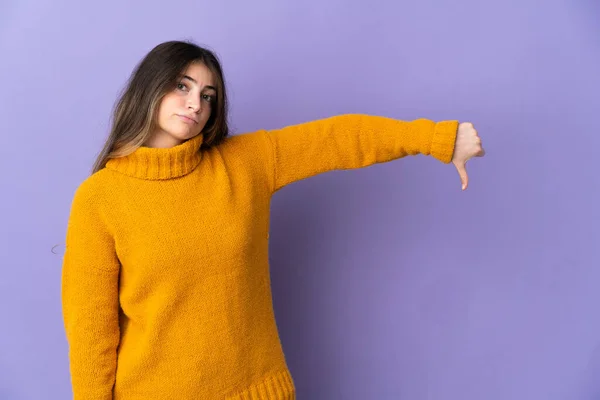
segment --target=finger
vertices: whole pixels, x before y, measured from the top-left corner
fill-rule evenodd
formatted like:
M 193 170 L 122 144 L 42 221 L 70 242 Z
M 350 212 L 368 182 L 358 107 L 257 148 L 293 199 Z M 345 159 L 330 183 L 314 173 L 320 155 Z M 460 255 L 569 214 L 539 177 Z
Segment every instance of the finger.
M 464 190 L 467 188 L 468 184 L 468 176 L 465 165 L 457 165 L 457 170 L 459 174 L 461 180 L 462 186 L 462 190 Z

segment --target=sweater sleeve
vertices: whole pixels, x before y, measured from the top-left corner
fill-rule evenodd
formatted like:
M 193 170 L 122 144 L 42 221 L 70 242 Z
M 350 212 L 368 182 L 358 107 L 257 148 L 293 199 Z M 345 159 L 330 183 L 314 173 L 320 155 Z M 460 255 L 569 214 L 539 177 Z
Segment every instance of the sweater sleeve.
M 400 158 L 409 155 L 429 155 L 444 163 L 450 163 L 454 150 L 458 121 L 446 121 L 436 122 L 426 119 L 407 121 L 398 120 L 385 117 L 356 114 L 346 114 L 263 132 L 268 138 L 271 180 L 274 192 L 289 184 L 328 171 L 360 168 Z
M 116 255 L 114 242 L 103 220 L 97 198 L 87 186 L 82 185 L 76 192 L 72 204 L 68 224 L 62 274 L 62 295 L 63 317 L 69 349 L 69 357 L 71 378 L 74 400 L 113 400 L 112 391 L 115 379 L 117 354 L 116 352 L 120 337 L 119 322 L 118 280 L 120 264 Z

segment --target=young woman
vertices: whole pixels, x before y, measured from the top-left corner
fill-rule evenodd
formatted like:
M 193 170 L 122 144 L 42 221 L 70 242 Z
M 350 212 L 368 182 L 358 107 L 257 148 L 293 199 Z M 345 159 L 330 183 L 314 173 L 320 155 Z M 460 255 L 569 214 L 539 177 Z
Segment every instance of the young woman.
M 409 122 L 368 115 L 342 115 L 270 131 L 264 130 L 228 137 L 226 88 L 221 67 L 215 54 L 192 43 L 174 41 L 159 44 L 138 64 L 116 108 L 111 133 L 90 175 L 75 191 L 68 223 L 62 280 L 63 315 L 68 342 L 72 386 L 75 400 L 226 399 L 282 400 L 295 398 L 295 389 L 282 350 L 273 313 L 268 262 L 269 205 L 272 194 L 287 184 L 332 170 L 359 168 L 417 154 L 430 155 L 441 162 L 456 165 L 465 190 L 467 182 L 465 164 L 471 157 L 484 155 L 480 140 L 472 124 L 421 119 Z

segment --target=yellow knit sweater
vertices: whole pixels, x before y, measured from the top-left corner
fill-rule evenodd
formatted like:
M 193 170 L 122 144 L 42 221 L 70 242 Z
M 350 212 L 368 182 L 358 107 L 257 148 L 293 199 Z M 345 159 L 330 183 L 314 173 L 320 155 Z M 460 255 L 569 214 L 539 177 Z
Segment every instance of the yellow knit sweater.
M 84 180 L 75 192 L 67 228 L 62 280 L 63 317 L 69 346 L 70 373 L 75 400 L 202 400 L 232 399 L 272 400 L 295 399 L 295 387 L 285 361 L 273 313 L 268 260 L 269 209 L 272 194 L 287 184 L 332 170 L 360 168 L 410 155 L 426 154 L 446 163 L 451 162 L 458 123 L 454 121 L 435 122 L 424 119 L 407 122 L 378 116 L 342 115 L 270 131 L 262 130 L 230 137 L 210 150 L 200 150 L 202 134 L 174 147 L 166 149 L 141 147 L 129 156 L 110 160 L 106 167 Z

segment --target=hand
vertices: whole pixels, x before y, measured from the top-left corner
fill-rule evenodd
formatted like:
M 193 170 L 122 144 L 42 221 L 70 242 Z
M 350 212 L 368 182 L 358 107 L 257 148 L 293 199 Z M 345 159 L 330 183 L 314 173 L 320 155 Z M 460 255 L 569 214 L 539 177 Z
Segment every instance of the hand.
M 464 191 L 468 185 L 468 177 L 466 169 L 466 164 L 469 159 L 473 157 L 482 157 L 486 154 L 483 148 L 482 149 L 481 141 L 472 123 L 469 122 L 459 123 L 452 162 L 457 169 L 462 183 L 462 190 Z

